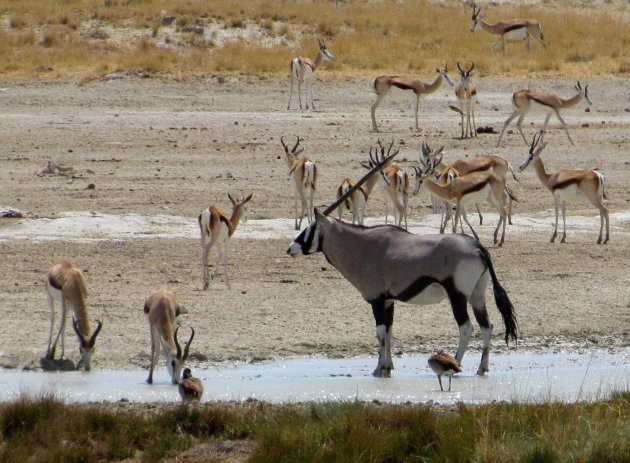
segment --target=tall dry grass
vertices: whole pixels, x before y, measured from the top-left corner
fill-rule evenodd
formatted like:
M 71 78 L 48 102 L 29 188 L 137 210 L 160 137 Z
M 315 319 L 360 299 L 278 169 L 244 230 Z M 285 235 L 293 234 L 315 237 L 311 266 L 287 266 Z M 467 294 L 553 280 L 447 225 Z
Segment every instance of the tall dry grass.
M 576 8 L 569 2 L 542 2 L 536 5 L 485 5 L 486 18 L 490 22 L 517 17 L 531 17 L 541 21 L 548 49 L 532 42 L 532 51 L 527 54 L 522 44 L 509 44 L 507 53 L 488 51 L 494 37 L 483 31 L 469 32 L 471 9 L 454 0 L 443 2 L 385 0 L 381 1 L 349 0 L 335 3 L 329 0 L 212 0 L 61 0 L 42 2 L 38 0 L 1 0 L 0 52 L 4 58 L 0 65 L 0 76 L 5 78 L 94 77 L 103 73 L 142 68 L 144 72 L 159 74 L 194 75 L 222 72 L 242 72 L 252 74 L 286 74 L 290 58 L 296 54 L 315 57 L 317 39 L 324 38 L 336 60 L 324 66 L 338 74 L 408 73 L 413 74 L 432 74 L 439 63 L 475 62 L 480 74 L 509 76 L 532 74 L 586 78 L 595 75 L 627 75 L 630 70 L 630 5 L 625 2 L 608 2 L 605 8 L 587 7 Z M 267 41 L 241 34 L 239 39 L 225 42 L 209 31 L 214 27 L 243 31 L 250 26 L 261 32 Z M 93 33 L 95 27 L 103 33 Z

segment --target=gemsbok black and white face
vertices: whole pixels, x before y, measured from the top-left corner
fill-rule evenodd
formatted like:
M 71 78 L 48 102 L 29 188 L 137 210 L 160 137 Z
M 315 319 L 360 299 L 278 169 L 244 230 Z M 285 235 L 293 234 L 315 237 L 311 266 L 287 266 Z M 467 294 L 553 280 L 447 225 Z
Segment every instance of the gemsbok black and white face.
M 319 236 L 320 229 L 319 224 L 319 220 L 328 220 L 315 211 L 316 219 L 311 222 L 294 240 L 287 249 L 287 253 L 293 258 L 312 254 L 321 251 L 321 242 Z

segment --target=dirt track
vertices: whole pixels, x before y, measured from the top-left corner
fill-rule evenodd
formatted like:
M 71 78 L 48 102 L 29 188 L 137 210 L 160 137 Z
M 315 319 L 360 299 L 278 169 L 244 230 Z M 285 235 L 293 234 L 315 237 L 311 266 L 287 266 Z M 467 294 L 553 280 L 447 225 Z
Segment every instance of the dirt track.
M 249 219 L 292 218 L 292 202 L 280 137 L 302 136 L 307 154 L 318 163 L 321 175 L 315 204 L 328 205 L 341 178 L 361 175 L 360 163 L 378 136 L 369 132 L 370 79 L 332 78 L 316 82 L 317 111 L 286 110 L 287 82 L 229 77 L 222 84 L 218 80 L 166 83 L 153 80 L 117 80 L 79 85 L 65 83 L 2 85 L 0 176 L 0 206 L 16 207 L 32 218 L 54 217 L 66 211 L 90 211 L 100 214 L 170 215 L 188 217 L 193 224 L 200 209 L 212 203 L 228 208 L 227 194 L 253 193 Z M 71 259 L 86 273 L 93 317 L 105 321 L 93 364 L 95 368 L 132 368 L 148 366 L 149 337 L 142 299 L 156 286 L 170 286 L 190 312 L 183 321 L 198 330 L 192 349 L 195 362 L 260 359 L 281 356 L 318 354 L 343 356 L 376 354 L 376 343 L 371 308 L 321 255 L 295 261 L 285 255 L 288 239 L 259 240 L 238 238 L 238 230 L 230 252 L 231 290 L 219 280 L 210 291 L 200 291 L 200 246 L 197 238 L 124 238 L 97 242 L 7 240 L 0 241 L 2 314 L 0 326 L 0 365 L 12 368 L 37 368 L 47 345 L 49 313 L 43 288 L 44 272 L 59 258 Z M 530 168 L 511 184 L 519 200 L 504 248 L 491 246 L 492 215 L 477 229 L 492 255 L 497 272 L 516 308 L 522 332 L 522 349 L 626 348 L 630 342 L 630 204 L 628 143 L 630 138 L 630 84 L 625 80 L 589 81 L 593 107 L 586 113 L 584 103 L 563 113 L 576 144 L 572 146 L 553 119 L 544 158 L 549 169 L 598 167 L 606 175 L 611 217 L 611 242 L 605 246 L 596 245 L 598 219 L 568 231 L 567 244 L 549 243 L 553 218 L 553 200 Z M 494 148 L 498 134 L 484 134 L 475 140 L 459 140 L 459 118 L 446 107 L 454 101 L 451 89 L 444 88 L 421 102 L 420 133 L 414 132 L 412 95 L 394 91 L 377 112 L 382 139 L 403 143 L 399 160 L 410 173 L 422 140 L 446 145 L 446 160 L 480 154 L 499 154 L 518 167 L 528 151 L 516 131 L 507 134 L 501 147 Z M 427 352 L 437 347 L 456 348 L 457 330 L 447 302 L 425 307 L 398 305 L 394 324 L 395 352 Z M 510 94 L 525 86 L 571 96 L 573 81 L 492 81 L 481 77 L 477 124 L 499 128 L 511 111 Z M 422 222 L 430 215 L 428 193 L 410 199 L 409 221 Z M 51 159 L 75 170 L 67 175 L 33 175 Z M 495 327 L 494 348 L 503 349 L 501 321 L 489 291 L 488 302 Z M 569 217 L 597 218 L 597 211 L 588 203 L 569 206 Z M 377 193 L 368 205 L 368 217 L 384 215 L 384 197 Z M 524 130 L 531 137 L 542 123 L 543 115 L 528 116 Z M 76 340 L 68 327 L 66 351 L 76 361 Z M 523 228 L 517 221 L 529 218 L 545 221 L 545 227 Z M 1 219 L 0 234 L 15 226 L 17 219 Z

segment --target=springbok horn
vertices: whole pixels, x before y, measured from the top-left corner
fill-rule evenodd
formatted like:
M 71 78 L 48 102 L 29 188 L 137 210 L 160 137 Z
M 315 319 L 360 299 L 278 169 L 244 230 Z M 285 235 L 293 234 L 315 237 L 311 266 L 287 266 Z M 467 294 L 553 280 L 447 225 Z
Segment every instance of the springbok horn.
M 233 205 L 236 204 L 237 200 L 234 199 L 228 191 L 228 197 Z
M 89 346 L 90 348 L 94 347 L 94 346 L 96 339 L 102 328 L 102 322 L 101 320 L 97 320 L 97 327 L 95 331 L 91 337 L 89 341 Z
M 87 342 L 85 338 L 83 336 L 78 329 L 78 322 L 73 316 L 72 321 L 74 330 L 80 341 L 82 347 L 86 347 L 87 346 Z
M 463 74 L 464 72 L 459 63 L 460 62 L 457 62 L 457 66 L 460 72 L 461 73 Z
M 296 142 L 292 149 L 291 148 L 291 152 L 295 153 L 296 150 L 301 140 L 300 140 L 299 136 L 296 135 Z
M 182 352 L 181 347 L 178 341 L 177 337 L 177 333 L 179 329 L 179 326 L 177 326 L 174 333 L 174 340 L 176 347 L 176 358 L 181 360 Z
M 188 358 L 190 346 L 194 337 L 195 333 L 194 329 L 191 326 L 191 335 L 188 341 L 185 345 L 183 354 L 182 359 L 182 360 L 186 360 Z
M 286 153 L 288 153 L 288 148 L 284 142 L 283 139 L 282 135 L 281 137 L 281 143 Z
M 472 64 L 469 70 L 468 71 L 469 75 L 472 72 L 475 66 L 474 62 L 472 62 Z
M 364 184 L 371 176 L 382 168 L 385 164 L 391 160 L 398 154 L 399 150 L 390 155 L 381 159 L 380 162 L 376 163 L 369 172 L 362 177 L 359 181 L 343 195 L 337 199 L 334 203 L 329 206 L 323 211 L 323 215 L 326 216 L 332 212 L 350 196 Z

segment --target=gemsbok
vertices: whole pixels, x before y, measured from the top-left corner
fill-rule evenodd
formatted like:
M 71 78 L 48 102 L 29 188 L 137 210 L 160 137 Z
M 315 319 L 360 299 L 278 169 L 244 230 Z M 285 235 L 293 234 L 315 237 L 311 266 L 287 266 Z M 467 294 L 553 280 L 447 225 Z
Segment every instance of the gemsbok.
M 459 331 L 459 344 L 455 357 L 460 365 L 474 329 L 468 315 L 467 304 L 471 303 L 475 317 L 481 328 L 483 347 L 481 361 L 476 374 L 481 375 L 488 371 L 492 329 L 485 303 L 485 290 L 490 278 L 493 283 L 495 301 L 504 321 L 506 343 L 511 338 L 517 341 L 518 327 L 514 309 L 506 292 L 497 279 L 489 252 L 475 239 L 461 234 L 437 235 L 414 235 L 398 227 L 387 225 L 360 227 L 326 217 L 346 199 L 345 194 L 322 212 L 315 211 L 315 219 L 290 244 L 287 253 L 293 257 L 322 252 L 327 260 L 355 287 L 372 307 L 379 346 L 379 360 L 373 375 L 379 377 L 389 377 L 394 367 L 391 354 L 392 332 L 395 300 L 417 305 L 434 304 L 448 296 Z M 358 188 L 372 175 L 379 171 L 386 162 L 390 161 L 394 154 L 375 165 L 353 188 Z
M 447 64 L 442 68 L 436 68 L 438 74 L 433 82 L 425 82 L 404 77 L 387 75 L 378 76 L 372 80 L 371 86 L 376 95 L 376 99 L 371 106 L 372 129 L 374 133 L 379 131 L 376 122 L 375 111 L 381 102 L 389 93 L 392 87 L 396 87 L 403 90 L 412 90 L 416 97 L 415 112 L 415 130 L 419 132 L 418 119 L 419 100 L 424 95 L 430 94 L 438 90 L 441 86 L 444 78 L 452 87 L 454 83 L 448 73 Z
M 530 19 L 517 19 L 499 22 L 492 24 L 487 23 L 483 18 L 481 11 L 481 7 L 477 8 L 473 6 L 472 22 L 470 28 L 470 32 L 475 32 L 480 27 L 484 30 L 499 37 L 491 44 L 491 51 L 494 51 L 497 45 L 501 44 L 503 52 L 505 52 L 505 41 L 511 42 L 524 41 L 526 50 L 530 51 L 530 36 L 546 47 L 547 45 L 544 41 L 540 23 L 536 20 Z
M 476 84 L 471 78 L 475 64 L 473 62 L 468 70 L 463 70 L 458 61 L 457 65 L 460 76 L 460 82 L 455 88 L 455 94 L 460 106 L 449 105 L 449 108 L 461 115 L 461 139 L 477 137 L 477 133 L 475 121 L 475 106 L 477 99 L 477 88 Z
M 592 105 L 588 92 L 588 85 L 583 87 L 578 80 L 574 88 L 577 92 L 574 96 L 566 99 L 550 93 L 533 91 L 525 89 L 517 91 L 513 95 L 512 99 L 515 109 L 511 115 L 506 120 L 504 124 L 497 143 L 497 147 L 499 146 L 503 135 L 509 124 L 518 116 L 517 127 L 526 145 L 530 146 L 522 130 L 522 124 L 525 117 L 531 110 L 540 110 L 546 114 L 542 131 L 543 137 L 552 114 L 554 114 L 560 122 L 571 144 L 575 145 L 569 134 L 565 121 L 560 114 L 560 110 L 573 107 L 580 103 L 585 98 L 589 106 Z
M 215 206 L 211 206 L 203 210 L 198 216 L 198 222 L 200 230 L 202 251 L 202 286 L 204 290 L 208 289 L 211 282 L 217 274 L 221 263 L 223 263 L 224 273 L 224 279 L 228 290 L 230 286 L 228 279 L 228 264 L 227 257 L 229 240 L 235 232 L 241 220 L 244 224 L 247 220 L 247 203 L 251 200 L 253 193 L 243 199 L 237 198 L 233 198 L 229 192 L 228 197 L 232 204 L 233 210 L 229 218 Z M 218 248 L 217 255 L 217 259 L 214 272 L 209 277 L 209 264 L 208 262 L 210 250 L 215 247 Z
M 313 203 L 317 180 L 317 167 L 315 163 L 305 156 L 299 157 L 305 148 L 298 148 L 301 139 L 296 136 L 296 142 L 290 150 L 284 142 L 283 137 L 281 137 L 281 143 L 285 152 L 287 165 L 289 169 L 289 177 L 294 193 L 294 224 L 295 230 L 299 230 L 305 215 L 308 217 L 309 223 L 313 217 Z M 302 209 L 298 217 L 298 201 Z
M 190 345 L 194 337 L 195 331 L 191 327 L 191 335 L 182 352 L 182 350 L 177 338 L 179 327 L 179 316 L 188 313 L 184 306 L 179 304 L 173 292 L 167 289 L 161 288 L 153 291 L 145 300 L 143 309 L 148 319 L 151 338 L 151 357 L 149 375 L 146 382 L 152 385 L 154 368 L 159 357 L 160 345 L 166 358 L 166 366 L 173 384 L 178 384 L 181 376 L 181 370 L 189 354 Z
M 87 289 L 82 272 L 67 260 L 61 260 L 52 266 L 46 276 L 46 291 L 50 309 L 51 322 L 47 352 L 47 359 L 54 360 L 57 343 L 61 335 L 61 360 L 65 353 L 65 326 L 69 307 L 73 314 L 72 326 L 79 340 L 79 346 L 80 358 L 76 365 L 77 369 L 82 367 L 86 371 L 91 370 L 91 359 L 95 349 L 95 341 L 102 328 L 102 322 L 98 319 L 96 328 L 92 334 L 87 303 Z M 52 341 L 53 328 L 55 319 L 55 310 L 54 306 L 55 300 L 61 304 L 61 317 L 59 330 L 53 343 Z
M 319 50 L 315 60 L 299 56 L 292 59 L 290 65 L 290 95 L 287 110 L 291 109 L 290 108 L 294 84 L 297 80 L 297 90 L 300 109 L 302 109 L 301 90 L 303 82 L 305 85 L 305 97 L 306 109 L 309 109 L 309 94 L 310 92 L 311 109 L 315 110 L 313 99 L 313 92 L 312 87 L 313 75 L 316 70 L 325 59 L 331 61 L 335 58 L 327 49 L 323 41 L 319 39 Z
M 563 234 L 560 242 L 565 243 L 566 235 L 566 202 L 573 201 L 585 196 L 600 212 L 600 229 L 597 244 L 602 244 L 602 239 L 604 224 L 606 228 L 606 235 L 603 245 L 609 241 L 609 211 L 603 201 L 607 199 L 605 189 L 605 178 L 603 174 L 595 170 L 563 170 L 547 173 L 540 155 L 547 145 L 542 139 L 543 135 L 542 131 L 534 136 L 527 159 L 519 167 L 519 171 L 524 171 L 531 162 L 539 179 L 544 186 L 553 194 L 555 207 L 555 227 L 550 242 L 554 242 L 558 233 L 558 224 L 559 210 L 562 209 L 563 227 Z

